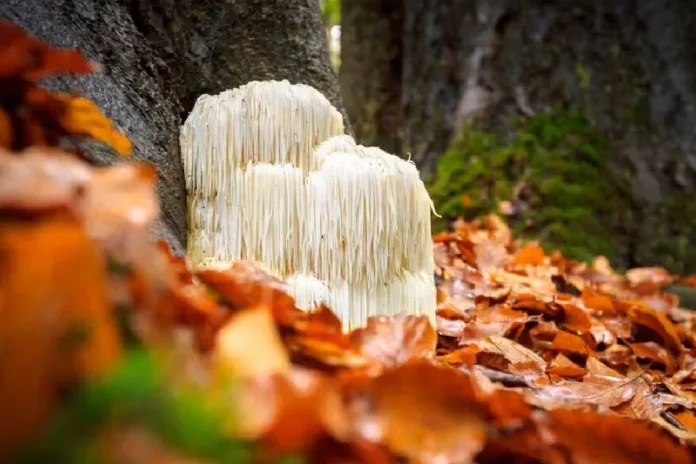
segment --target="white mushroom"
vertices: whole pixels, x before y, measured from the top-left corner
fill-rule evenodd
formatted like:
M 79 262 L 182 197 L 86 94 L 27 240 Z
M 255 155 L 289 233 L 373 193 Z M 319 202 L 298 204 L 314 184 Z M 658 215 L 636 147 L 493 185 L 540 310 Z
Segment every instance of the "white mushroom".
M 363 325 L 368 317 L 403 312 L 428 315 L 433 321 L 436 304 L 430 222 L 432 203 L 414 165 L 374 147 L 362 147 L 344 133 L 342 116 L 319 92 L 308 86 L 273 81 L 252 83 L 216 96 L 202 95 L 182 128 L 180 141 L 189 203 L 189 230 L 187 260 L 192 267 L 227 268 L 234 260 L 249 259 L 286 282 L 299 307 L 309 309 L 323 302 L 337 313 L 346 329 Z

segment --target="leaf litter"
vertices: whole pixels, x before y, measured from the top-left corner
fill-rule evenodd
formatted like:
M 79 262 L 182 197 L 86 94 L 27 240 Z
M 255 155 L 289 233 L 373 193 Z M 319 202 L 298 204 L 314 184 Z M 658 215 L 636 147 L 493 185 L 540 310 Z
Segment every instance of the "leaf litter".
M 632 269 L 625 274 L 616 273 L 602 256 L 587 265 L 515 239 L 502 219 L 493 215 L 473 222 L 455 221 L 452 231 L 433 237 L 439 286 L 437 328 L 424 317 L 405 315 L 371 318 L 366 326 L 345 334 L 330 307 L 301 312 L 280 282 L 246 261 L 236 262 L 228 270 L 192 272 L 163 242 L 151 243 L 148 233 L 159 215 L 153 168 L 139 162 L 100 169 L 57 147 L 61 136 L 82 135 L 109 143 L 119 152 L 130 153 L 130 142 L 89 102 L 38 89 L 34 79 L 57 72 L 88 72 L 95 69 L 79 52 L 58 50 L 37 41 L 8 23 L 0 23 L 0 267 L 0 312 L 0 405 L 13 420 L 0 427 L 0 456 L 22 462 L 108 462 L 210 463 L 215 462 L 412 463 L 592 463 L 691 462 L 696 438 L 696 359 L 693 314 L 679 307 L 678 298 L 664 291 L 669 282 L 692 282 L 659 268 Z M 32 119 L 16 124 L 17 105 L 8 105 L 10 91 L 22 101 Z

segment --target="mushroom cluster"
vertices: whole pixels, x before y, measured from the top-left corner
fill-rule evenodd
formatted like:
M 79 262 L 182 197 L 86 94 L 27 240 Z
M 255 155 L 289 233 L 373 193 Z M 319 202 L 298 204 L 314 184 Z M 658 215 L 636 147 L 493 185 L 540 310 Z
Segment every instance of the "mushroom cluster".
M 180 141 L 187 190 L 189 218 L 187 261 L 192 268 L 228 268 L 235 260 L 248 259 L 286 283 L 299 308 L 310 309 L 321 303 L 329 306 L 341 319 L 346 330 L 363 325 L 368 317 L 403 312 L 434 318 L 436 302 L 430 219 L 432 203 L 414 164 L 374 147 L 363 147 L 345 134 L 342 116 L 321 93 L 306 85 L 292 85 L 286 81 L 254 82 L 214 96 L 200 96 L 181 130 Z

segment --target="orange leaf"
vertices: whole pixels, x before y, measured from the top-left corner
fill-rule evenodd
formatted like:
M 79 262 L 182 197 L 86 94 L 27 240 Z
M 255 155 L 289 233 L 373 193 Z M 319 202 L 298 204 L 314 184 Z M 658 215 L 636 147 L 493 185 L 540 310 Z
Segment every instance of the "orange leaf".
M 589 372 L 586 369 L 577 365 L 561 353 L 559 353 L 549 365 L 546 370 L 547 373 L 557 375 L 562 377 L 575 378 L 580 379 Z
M 0 274 L 0 310 L 3 320 L 0 326 L 0 410 L 10 419 L 0 424 L 0 451 L 19 444 L 39 429 L 59 399 L 58 394 L 61 388 L 106 371 L 119 359 L 121 348 L 118 332 L 112 317 L 107 290 L 104 257 L 74 219 L 58 216 L 34 221 L 4 221 L 0 227 L 0 251 L 2 270 Z
M 83 54 L 76 50 L 62 50 L 51 46 L 29 35 L 20 28 L 5 20 L 0 19 L 0 65 L 0 79 L 11 77 L 21 77 L 29 79 L 38 79 L 50 74 L 59 72 L 82 73 L 88 73 L 94 71 L 94 66 L 87 60 Z
M 669 320 L 665 314 L 658 312 L 641 302 L 621 302 L 621 307 L 626 313 L 633 323 L 646 328 L 658 335 L 666 347 L 673 353 L 678 355 L 678 361 L 681 366 L 684 354 L 684 349 L 677 331 L 673 323 Z
M 675 360 L 669 352 L 662 346 L 654 342 L 644 342 L 642 343 L 634 343 L 630 344 L 630 348 L 631 348 L 636 357 L 658 363 L 665 366 L 665 372 L 668 376 L 674 374 L 677 370 L 677 365 Z
M 426 357 L 434 354 L 437 338 L 435 331 L 426 316 L 417 316 L 402 314 L 390 317 L 382 316 L 369 318 L 366 327 L 353 331 L 351 337 L 360 348 L 363 354 L 370 358 L 378 360 L 388 367 L 395 367 L 416 358 Z
M 539 266 L 544 264 L 545 260 L 545 255 L 544 251 L 540 246 L 533 244 L 528 244 L 518 251 L 514 257 L 512 263 L 515 266 Z
M 582 334 L 590 331 L 592 327 L 592 323 L 587 313 L 579 307 L 571 303 L 558 303 L 563 309 L 563 320 L 561 325 L 568 330 Z
M 13 135 L 12 122 L 10 117 L 8 113 L 0 107 L 0 148 L 9 149 L 12 147 L 13 139 Z
M 483 447 L 486 437 L 485 406 L 476 403 L 476 393 L 470 377 L 452 369 L 437 367 L 424 361 L 416 361 L 389 371 L 377 378 L 361 392 L 358 402 L 364 404 L 357 415 L 354 420 L 358 431 L 364 438 L 383 441 L 392 452 L 405 458 L 410 462 L 428 463 L 447 462 L 470 462 Z
M 290 360 L 282 344 L 271 314 L 269 310 L 263 307 L 244 310 L 233 316 L 217 334 L 216 347 L 213 357 L 218 368 L 228 370 L 236 376 L 244 378 L 288 372 L 290 368 Z M 255 356 L 248 356 L 252 349 Z
M 549 347 L 549 349 L 561 352 L 568 355 L 577 355 L 582 357 L 586 357 L 589 355 L 590 351 L 585 342 L 579 337 L 570 333 L 560 330 Z
M 582 292 L 581 298 L 585 306 L 596 313 L 608 316 L 614 315 L 616 311 L 611 298 L 609 296 L 598 293 L 596 293 L 586 286 Z
M 115 129 L 112 122 L 104 115 L 95 103 L 85 98 L 74 97 L 69 100 L 67 109 L 63 115 L 59 118 L 59 123 L 64 130 L 69 134 L 73 135 L 88 136 L 95 140 L 103 142 L 115 149 L 117 153 L 126 156 L 130 155 L 132 150 L 132 145 L 128 138 L 119 130 Z

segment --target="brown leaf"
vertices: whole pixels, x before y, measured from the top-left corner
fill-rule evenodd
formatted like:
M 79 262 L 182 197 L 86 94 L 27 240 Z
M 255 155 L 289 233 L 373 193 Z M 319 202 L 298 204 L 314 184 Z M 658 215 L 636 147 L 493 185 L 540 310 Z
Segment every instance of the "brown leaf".
M 12 121 L 9 114 L 4 110 L 0 107 L 0 148 L 9 150 L 12 146 L 14 137 L 13 138 L 13 134 Z
M 591 353 L 585 342 L 579 337 L 565 331 L 559 331 L 549 347 L 550 350 L 558 351 L 567 355 L 573 355 L 585 358 Z
M 574 363 L 560 352 L 548 366 L 546 370 L 547 373 L 557 375 L 561 377 L 580 379 L 588 373 L 586 369 Z
M 663 314 L 656 311 L 642 303 L 638 302 L 621 303 L 621 308 L 628 316 L 634 324 L 644 327 L 654 332 L 671 352 L 678 356 L 678 362 L 681 366 L 684 354 L 684 349 L 676 329 L 671 321 Z
M 47 75 L 59 72 L 82 73 L 88 73 L 94 71 L 94 66 L 78 50 L 63 50 L 55 48 L 30 36 L 20 28 L 5 20 L 0 19 L 0 64 L 0 79 L 12 77 L 20 77 L 28 79 L 38 79 Z
M 130 141 L 121 131 L 116 129 L 113 124 L 101 111 L 95 103 L 85 98 L 75 97 L 69 97 L 66 110 L 58 120 L 61 127 L 70 135 L 85 136 L 104 143 L 108 145 L 121 155 L 127 156 L 131 154 L 132 149 L 132 145 Z
M 512 263 L 515 266 L 540 266 L 544 264 L 545 260 L 545 254 L 542 248 L 535 244 L 528 244 L 518 251 L 514 257 Z
M 74 218 L 55 216 L 31 221 L 3 219 L 0 229 L 0 311 L 3 318 L 0 333 L 0 409 L 12 419 L 0 427 L 0 452 L 19 445 L 38 431 L 58 402 L 60 389 L 107 371 L 121 356 L 121 343 L 109 305 L 106 283 L 105 262 L 102 253 L 84 232 Z
M 592 327 L 592 323 L 590 318 L 586 312 L 578 306 L 574 304 L 566 302 L 558 302 L 557 304 L 562 307 L 563 314 L 563 318 L 561 323 L 562 327 L 569 331 L 582 334 L 590 331 Z
M 599 315 L 610 316 L 615 314 L 616 312 L 612 299 L 607 295 L 594 292 L 589 287 L 585 287 L 582 292 L 581 297 L 584 306 Z
M 290 360 L 281 342 L 270 311 L 264 307 L 245 309 L 233 316 L 217 334 L 216 347 L 212 357 L 218 369 L 228 370 L 237 377 L 247 378 L 288 372 L 290 368 Z M 254 357 L 248 355 L 253 349 Z
M 641 359 L 664 365 L 666 375 L 673 375 L 677 370 L 677 365 L 676 361 L 670 353 L 662 346 L 654 342 L 645 342 L 641 343 L 633 343 L 629 345 L 634 354 Z
M 503 355 L 511 364 L 521 364 L 529 362 L 537 366 L 540 372 L 544 371 L 546 363 L 540 356 L 527 348 L 512 340 L 502 337 L 492 336 L 476 344 L 480 350 Z
M 536 399 L 540 400 L 542 405 L 552 408 L 562 405 L 592 405 L 610 407 L 614 407 L 631 400 L 636 393 L 638 381 L 637 377 L 626 379 L 619 379 L 608 377 L 586 375 L 581 382 L 570 380 L 565 380 L 555 385 L 549 385 L 531 392 Z
M 529 315 L 523 312 L 511 309 L 509 305 L 496 305 L 488 308 L 477 308 L 477 311 L 472 315 L 472 319 L 465 327 L 461 337 L 462 342 L 471 342 L 478 341 L 490 336 L 503 336 L 514 327 L 520 327 L 529 320 Z
M 365 439 L 383 442 L 394 453 L 414 462 L 426 463 L 450 462 L 469 463 L 483 447 L 486 437 L 485 409 L 475 401 L 476 397 L 474 388 L 469 377 L 452 369 L 436 367 L 424 361 L 416 361 L 386 372 L 375 380 L 357 397 L 352 406 L 355 428 Z
M 562 410 L 555 410 L 540 418 L 540 434 L 549 445 L 553 444 L 566 450 L 566 454 L 574 462 L 600 463 L 613 464 L 662 463 L 685 464 L 691 461 L 688 451 L 664 435 L 651 429 L 644 425 L 620 417 L 594 414 L 589 412 Z
M 403 314 L 392 316 L 382 316 L 368 318 L 367 327 L 355 330 L 351 334 L 351 338 L 365 356 L 378 361 L 387 367 L 395 367 L 417 358 L 428 357 L 434 354 L 437 338 L 435 331 L 426 316 L 416 316 Z

